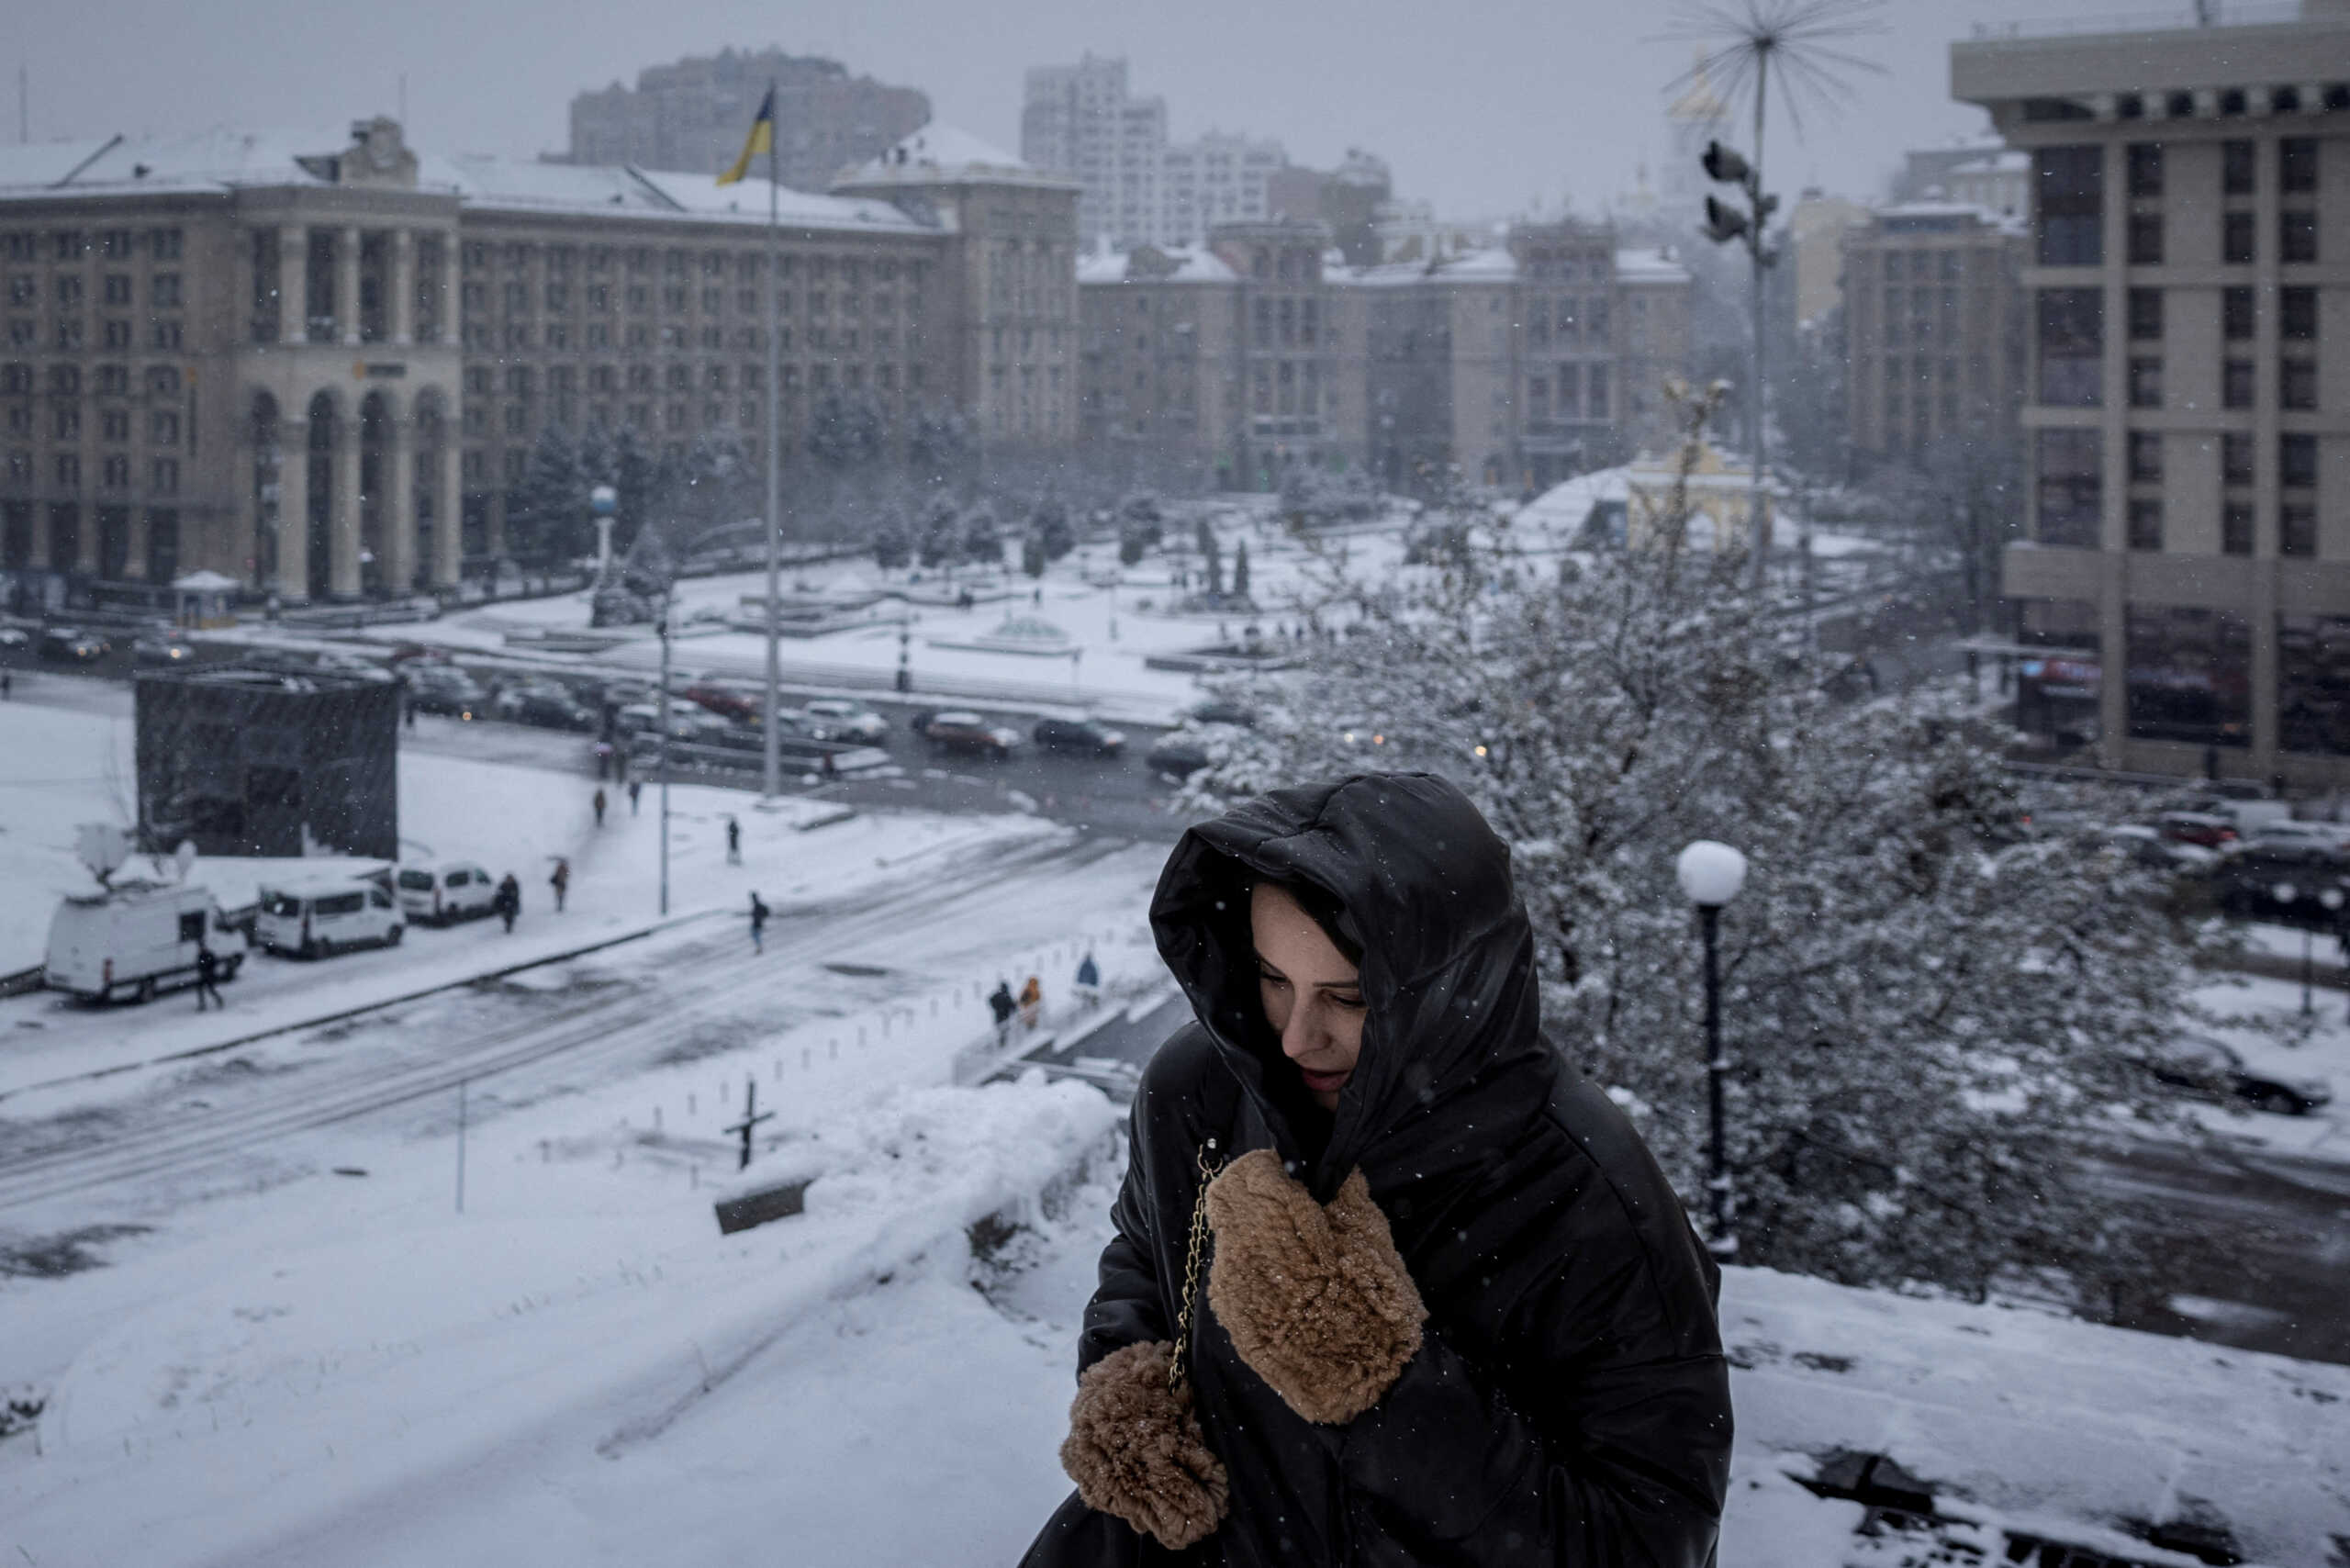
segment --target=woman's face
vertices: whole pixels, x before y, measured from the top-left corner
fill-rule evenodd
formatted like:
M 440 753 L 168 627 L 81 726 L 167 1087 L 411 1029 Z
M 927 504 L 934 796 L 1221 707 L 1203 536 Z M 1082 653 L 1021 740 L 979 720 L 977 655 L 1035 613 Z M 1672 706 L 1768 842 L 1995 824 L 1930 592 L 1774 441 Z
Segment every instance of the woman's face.
M 1354 1070 L 1360 1051 L 1365 1012 L 1358 967 L 1347 958 L 1297 902 L 1280 886 L 1260 883 L 1252 891 L 1250 915 L 1259 973 L 1259 995 L 1267 1019 L 1281 1039 L 1283 1055 L 1295 1065 L 1311 1097 L 1326 1110 L 1336 1110 L 1339 1092 Z

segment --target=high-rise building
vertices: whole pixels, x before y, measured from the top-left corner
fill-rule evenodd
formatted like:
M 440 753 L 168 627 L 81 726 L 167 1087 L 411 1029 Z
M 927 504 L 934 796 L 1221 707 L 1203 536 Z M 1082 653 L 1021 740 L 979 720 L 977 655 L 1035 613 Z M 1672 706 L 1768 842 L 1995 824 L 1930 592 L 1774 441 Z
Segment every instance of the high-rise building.
M 20 589 L 161 583 L 204 567 L 296 602 L 448 588 L 505 554 L 507 520 L 543 430 L 625 429 L 656 452 L 722 434 L 760 460 L 768 396 L 779 399 L 787 465 L 799 461 L 813 412 L 833 393 L 863 400 L 899 431 L 917 413 L 953 409 L 991 444 L 1065 445 L 1075 432 L 1075 186 L 946 128 L 928 127 L 845 177 L 829 196 L 783 191 L 781 235 L 770 236 L 765 183 L 719 187 L 713 176 L 420 153 L 381 118 L 314 140 L 223 130 L 178 140 L 113 140 L 0 148 L 0 573 Z M 766 385 L 770 251 L 780 281 L 779 386 Z
M 2024 294 L 2020 283 L 2029 241 L 2020 220 L 1999 218 L 1980 208 L 1945 202 L 1917 202 L 1881 207 L 1862 225 L 1841 231 L 1850 443 L 1852 452 L 1873 459 L 1916 458 L 1941 441 L 2011 440 L 2024 396 Z
M 2215 28 L 2185 25 L 2107 33 L 2019 32 L 1952 46 L 1953 95 L 1988 109 L 2000 134 L 2031 159 L 2028 396 L 2021 414 L 2030 475 L 2021 543 L 2008 548 L 2002 572 L 2024 642 L 2062 652 L 2062 686 L 2024 705 L 2045 727 L 2092 738 L 2100 762 L 2131 769 L 2337 784 L 2350 778 L 2350 0 L 2305 0 L 2298 17 Z
M 845 169 L 871 159 L 931 120 L 929 100 L 922 92 L 851 75 L 840 62 L 770 50 L 692 57 L 642 71 L 633 90 L 619 83 L 573 98 L 568 162 L 591 165 L 629 165 L 654 170 L 712 174 L 733 164 L 770 83 L 777 88 L 776 146 L 780 184 L 797 190 L 822 192 Z
M 1127 62 L 1087 54 L 1075 65 L 1032 67 L 1025 75 L 1021 157 L 1034 167 L 1074 178 L 1081 187 L 1079 213 L 1080 238 L 1087 248 L 1189 245 L 1203 241 L 1209 230 L 1219 223 L 1261 221 L 1272 216 L 1269 182 L 1288 162 L 1280 142 L 1212 131 L 1190 142 L 1169 143 L 1166 101 L 1160 96 L 1138 97 L 1129 92 Z

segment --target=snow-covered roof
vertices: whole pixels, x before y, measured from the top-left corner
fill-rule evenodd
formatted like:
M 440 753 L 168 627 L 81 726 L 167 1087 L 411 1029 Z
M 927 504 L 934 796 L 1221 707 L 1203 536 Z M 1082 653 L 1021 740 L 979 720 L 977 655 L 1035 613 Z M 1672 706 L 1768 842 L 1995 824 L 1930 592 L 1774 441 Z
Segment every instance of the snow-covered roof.
M 1396 262 L 1353 268 L 1325 268 L 1326 279 L 1360 287 L 1404 286 L 1432 279 L 1478 283 L 1508 282 L 1522 274 L 1517 260 L 1505 247 L 1491 246 L 1430 262 Z M 1617 282 L 1639 284 L 1686 283 L 1691 277 L 1686 268 L 1659 249 L 1620 249 L 1615 252 L 1615 274 Z
M 1616 271 L 1618 281 L 1631 283 L 1664 284 L 1689 282 L 1692 275 L 1686 267 L 1662 250 L 1651 248 L 1618 249 L 1616 254 Z
M 1165 284 L 1219 284 L 1237 282 L 1239 274 L 1205 247 L 1169 247 L 1134 252 L 1088 252 L 1078 263 L 1078 281 L 1080 286 L 1133 283 Z
M 322 161 L 352 154 L 348 131 L 218 128 L 185 136 L 95 139 L 0 147 L 0 199 L 50 199 L 79 195 L 99 197 L 168 191 L 221 194 L 253 187 L 329 187 L 334 184 Z M 455 196 L 463 207 L 478 210 L 662 218 L 697 221 L 767 221 L 769 185 L 757 177 L 720 188 L 713 175 L 551 162 L 472 153 L 447 154 L 409 148 L 417 155 L 417 191 Z M 778 191 L 778 216 L 791 226 L 924 231 L 929 228 L 882 200 L 804 192 L 784 187 Z
M 995 185 L 1007 183 L 1076 187 L 1073 180 L 1044 171 L 957 127 L 934 121 L 900 140 L 878 158 L 856 168 L 834 182 L 834 189 L 896 184 L 928 185 L 979 179 Z
M 1573 541 L 1589 521 L 1595 509 L 1606 502 L 1625 503 L 1629 494 L 1629 470 L 1620 466 L 1581 475 L 1551 487 L 1520 507 L 1515 515 L 1516 524 L 1541 528 L 1561 540 Z
M 2029 172 L 2031 165 L 2031 153 L 2019 150 L 2008 150 L 1990 156 L 1956 164 L 1946 172 L 1946 178 L 1963 174 L 2020 174 Z

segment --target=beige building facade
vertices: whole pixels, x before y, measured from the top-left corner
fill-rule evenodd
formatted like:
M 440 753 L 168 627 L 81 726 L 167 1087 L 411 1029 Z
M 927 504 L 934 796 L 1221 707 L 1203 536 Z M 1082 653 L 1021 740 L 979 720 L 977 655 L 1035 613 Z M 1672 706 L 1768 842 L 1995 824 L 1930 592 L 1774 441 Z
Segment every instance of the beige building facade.
M 1881 209 L 1842 235 L 1841 265 L 1847 358 L 1848 437 L 1853 453 L 1876 461 L 1916 458 L 1939 441 L 2011 439 L 2024 395 L 2025 297 L 2020 282 L 2029 240 L 2020 223 L 2000 221 L 1979 208 L 1947 203 L 1912 203 Z
M 2088 736 L 2108 766 L 2333 785 L 2350 778 L 2350 4 L 2307 0 L 2299 17 L 2238 26 L 1986 39 L 1952 46 L 1953 95 L 1986 107 L 2009 143 L 2032 156 L 2031 250 L 2020 281 L 2031 296 L 2030 395 L 2022 414 L 2031 474 L 2024 541 L 2008 550 L 2003 575 L 2025 642 L 2048 648 L 2062 689 L 2025 693 L 2030 712 L 2046 726 Z
M 324 151 L 231 131 L 173 142 L 22 147 L 0 160 L 0 573 L 136 585 L 208 567 L 291 603 L 445 589 L 501 554 L 507 504 L 543 429 L 630 428 L 655 450 L 724 432 L 758 459 L 764 436 L 767 264 L 773 249 L 784 301 L 778 343 L 788 467 L 816 403 L 832 391 L 870 399 L 894 422 L 932 408 L 966 414 L 983 442 L 1065 446 L 1075 431 L 1074 187 L 947 130 L 917 133 L 824 196 L 781 191 L 782 228 L 770 240 L 764 184 L 720 188 L 711 177 L 418 154 L 391 120 L 373 119 Z

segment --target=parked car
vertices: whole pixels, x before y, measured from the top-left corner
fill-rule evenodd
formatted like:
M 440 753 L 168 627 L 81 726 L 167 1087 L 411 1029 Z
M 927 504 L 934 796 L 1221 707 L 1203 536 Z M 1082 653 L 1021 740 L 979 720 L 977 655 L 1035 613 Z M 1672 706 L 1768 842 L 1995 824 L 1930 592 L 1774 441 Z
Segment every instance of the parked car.
M 2157 828 L 2139 823 L 2124 823 L 2106 827 L 2099 835 L 2103 842 L 2140 863 L 2165 870 L 2197 872 L 2208 870 L 2218 858 L 2217 852 L 2199 846 L 2166 839 Z
M 917 709 L 911 712 L 906 721 L 906 726 L 910 734 L 919 738 L 927 738 L 930 725 L 942 711 L 934 709 Z
M 395 645 L 387 655 L 387 662 L 395 666 L 449 666 L 453 664 L 453 657 L 447 648 L 411 642 L 404 642 Z
M 85 1001 L 151 1000 L 161 991 L 195 983 L 199 947 L 208 945 L 219 962 L 218 979 L 233 979 L 248 948 L 242 936 L 224 925 L 211 891 L 201 885 L 132 882 L 84 895 L 67 895 L 53 915 L 43 966 L 43 983 Z
M 851 740 L 873 744 L 885 738 L 890 729 L 888 719 L 860 701 L 848 699 L 818 699 L 810 700 L 800 710 L 805 732 L 817 740 Z
M 727 719 L 744 722 L 755 722 L 760 716 L 764 702 L 739 690 L 708 682 L 701 682 L 686 688 L 681 696 Z
M 2155 825 L 2164 837 L 2171 842 L 2195 845 L 2207 848 L 2219 848 L 2233 841 L 2238 835 L 2235 825 L 2226 819 L 2210 813 L 2182 812 L 2162 813 Z
M 2169 1042 L 2145 1064 L 2162 1081 L 2210 1093 L 2232 1095 L 2261 1110 L 2280 1114 L 2307 1115 L 2330 1103 L 2333 1096 L 2330 1084 L 2317 1078 L 2267 1073 L 2247 1068 L 2240 1053 L 2223 1042 L 2206 1036 L 2184 1036 Z
M 195 659 L 195 649 L 183 634 L 175 631 L 160 631 L 141 634 L 132 643 L 132 655 L 135 664 L 167 666 L 190 663 Z
M 501 719 L 536 726 L 586 733 L 596 730 L 599 722 L 597 714 L 576 700 L 566 689 L 552 683 L 537 683 L 512 688 L 498 694 L 492 710 Z
M 1218 700 L 1209 700 L 1197 704 L 1188 711 L 1187 717 L 1199 723 L 1224 723 L 1245 727 L 1254 727 L 1259 721 L 1259 713 L 1253 709 L 1238 702 Z
M 2255 823 L 2239 842 L 2246 849 L 2269 845 L 2300 845 L 2314 846 L 2339 854 L 2350 855 L 2350 824 L 2327 822 L 2306 822 L 2285 819 Z
M 1147 765 L 1156 773 L 1181 779 L 1210 766 L 1212 759 L 1203 742 L 1194 734 L 1179 731 L 1164 735 L 1146 755 Z
M 31 643 L 31 635 L 24 629 L 13 626 L 0 626 L 0 649 L 16 650 L 28 648 Z
M 617 711 L 614 727 L 623 735 L 658 732 L 660 725 L 661 708 L 651 700 L 621 707 Z M 674 698 L 668 701 L 670 724 L 673 737 L 695 731 L 716 721 L 711 711 L 699 704 Z
M 392 896 L 375 882 L 352 879 L 338 879 L 263 890 L 254 922 L 255 938 L 266 950 L 312 958 L 363 946 L 397 946 L 404 935 L 405 921 Z
M 419 711 L 451 716 L 466 722 L 482 717 L 488 710 L 488 696 L 479 682 L 453 666 L 413 665 L 408 666 L 405 678 L 410 700 Z
M 1032 737 L 1038 746 L 1053 750 L 1080 752 L 1106 757 L 1122 754 L 1125 745 L 1125 735 L 1090 717 L 1073 720 L 1050 718 L 1040 719 L 1032 729 Z
M 2212 891 L 2222 912 L 2242 918 L 2274 921 L 2331 933 L 2337 928 L 2342 915 L 2322 906 L 2320 896 L 2330 888 L 2350 895 L 2350 858 L 2323 846 L 2270 840 L 2223 855 L 2212 868 Z M 2277 897 L 2280 887 L 2292 889 L 2291 898 Z
M 312 658 L 312 668 L 321 673 L 338 675 L 381 683 L 391 683 L 397 678 L 393 672 L 381 664 L 357 654 L 330 649 L 318 652 Z
M 976 712 L 962 711 L 946 711 L 934 715 L 923 733 L 934 750 L 990 756 L 999 761 L 1007 759 L 1023 745 L 1023 737 L 1009 726 L 990 722 Z
M 93 663 L 105 657 L 110 650 L 110 644 L 104 637 L 73 627 L 55 626 L 48 628 L 42 633 L 39 651 L 42 658 L 68 662 Z
M 497 882 L 486 869 L 470 863 L 448 862 L 431 865 L 400 867 L 394 878 L 397 900 L 403 914 L 440 925 L 491 913 Z

